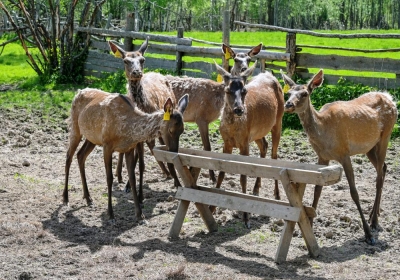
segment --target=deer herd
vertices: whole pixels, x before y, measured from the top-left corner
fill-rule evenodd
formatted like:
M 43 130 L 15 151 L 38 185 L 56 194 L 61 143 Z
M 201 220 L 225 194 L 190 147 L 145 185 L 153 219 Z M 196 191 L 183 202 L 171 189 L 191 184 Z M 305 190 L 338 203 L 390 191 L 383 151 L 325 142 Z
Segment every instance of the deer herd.
M 260 157 L 265 159 L 268 145 L 265 136 L 271 131 L 271 159 L 278 159 L 278 148 L 282 130 L 282 120 L 284 112 L 297 114 L 311 145 L 318 157 L 318 164 L 328 165 L 331 159 L 342 164 L 350 189 L 350 194 L 360 214 L 367 244 L 376 244 L 370 228 L 377 229 L 383 185 L 387 168 L 385 161 L 386 153 L 392 130 L 397 119 L 397 108 L 389 93 L 381 92 L 370 92 L 350 101 L 339 101 L 327 104 L 317 111 L 313 108 L 310 98 L 313 90 L 323 84 L 323 70 L 319 71 L 306 85 L 297 84 L 281 70 L 281 75 L 288 95 L 286 103 L 283 90 L 277 78 L 268 72 L 250 78 L 258 62 L 249 67 L 250 60 L 261 51 L 262 43 L 247 52 L 236 53 L 228 46 L 222 44 L 222 54 L 227 54 L 235 60 L 230 73 L 216 63 L 216 69 L 223 79 L 222 83 L 203 78 L 178 77 L 150 72 L 144 74 L 145 54 L 149 43 L 147 38 L 137 51 L 126 51 L 113 41 L 108 42 L 112 52 L 124 62 L 128 95 L 108 93 L 98 89 L 88 88 L 78 91 L 72 102 L 69 124 L 69 145 L 66 157 L 63 203 L 68 205 L 68 179 L 73 156 L 82 139 L 85 139 L 77 154 L 78 163 L 83 189 L 83 195 L 88 205 L 92 205 L 85 174 L 85 160 L 97 145 L 102 146 L 108 189 L 108 216 L 114 221 L 112 205 L 112 187 L 113 183 L 112 154 L 118 152 L 119 156 L 116 174 L 119 182 L 122 182 L 121 169 L 125 158 L 128 175 L 126 190 L 133 193 L 136 219 L 144 223 L 145 218 L 142 212 L 143 202 L 144 145 L 145 141 L 152 153 L 156 138 L 172 152 L 178 152 L 180 135 L 184 132 L 184 121 L 197 123 L 204 149 L 210 152 L 209 124 L 220 118 L 219 130 L 223 141 L 223 153 L 232 153 L 234 147 L 239 149 L 241 155 L 249 156 L 249 144 L 254 141 L 260 150 Z M 350 157 L 356 154 L 365 154 L 376 170 L 376 196 L 368 224 L 361 208 Z M 173 165 L 168 163 L 166 168 L 163 162 L 158 162 L 165 176 L 174 178 L 174 186 L 181 186 Z M 224 172 L 219 172 L 217 179 L 213 170 L 209 170 L 210 179 L 219 189 L 224 179 Z M 316 209 L 323 186 L 315 186 L 313 205 Z M 253 195 L 259 195 L 262 179 L 257 177 L 253 190 Z M 245 175 L 240 175 L 241 192 L 246 193 L 247 180 Z M 139 160 L 139 187 L 136 191 L 135 167 Z M 274 198 L 280 200 L 278 181 L 275 181 Z M 250 227 L 248 213 L 243 213 L 243 219 L 246 227 Z M 211 211 L 215 211 L 215 206 L 210 206 Z

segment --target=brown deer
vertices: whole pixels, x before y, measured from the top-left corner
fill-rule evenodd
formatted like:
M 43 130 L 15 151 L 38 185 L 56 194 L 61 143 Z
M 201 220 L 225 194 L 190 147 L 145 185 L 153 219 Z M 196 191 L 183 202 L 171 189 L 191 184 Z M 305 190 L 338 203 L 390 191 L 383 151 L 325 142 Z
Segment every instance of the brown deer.
M 343 167 L 349 184 L 351 197 L 355 203 L 360 214 L 367 243 L 372 244 L 376 242 L 371 233 L 371 229 L 365 219 L 360 204 L 350 156 L 357 154 L 366 154 L 368 158 L 375 168 L 377 173 L 376 184 L 376 195 L 374 205 L 370 217 L 371 227 L 375 229 L 379 226 L 378 221 L 383 184 L 387 168 L 385 160 L 388 143 L 398 114 L 396 106 L 388 93 L 380 92 L 370 92 L 350 101 L 339 101 L 326 104 L 317 112 L 313 107 L 310 100 L 310 96 L 315 88 L 323 84 L 323 71 L 322 69 L 305 85 L 298 85 L 281 71 L 284 82 L 291 88 L 288 92 L 289 97 L 285 104 L 285 112 L 292 113 L 297 113 L 313 149 L 318 154 L 318 164 L 328 165 L 330 160 L 337 160 Z M 313 206 L 316 209 L 323 186 L 315 186 L 315 187 Z
M 261 51 L 262 47 L 262 43 L 260 43 L 260 44 L 254 47 L 247 53 L 241 52 L 237 53 L 230 47 L 224 44 L 222 44 L 222 50 L 226 58 L 229 53 L 229 57 L 233 58 L 234 62 L 234 64 L 230 71 L 233 76 L 238 76 L 243 72 L 249 68 L 250 63 L 251 59 Z
M 277 159 L 277 152 L 282 130 L 282 119 L 284 111 L 284 99 L 282 89 L 280 84 L 274 76 L 268 72 L 257 74 L 246 86 L 246 81 L 249 75 L 254 71 L 256 64 L 246 70 L 238 76 L 234 76 L 216 64 L 218 73 L 223 76 L 225 86 L 225 102 L 222 114 L 220 126 L 220 132 L 224 142 L 223 147 L 223 153 L 232 153 L 233 148 L 239 148 L 241 155 L 249 156 L 249 144 L 253 141 L 255 141 L 260 151 L 260 157 L 265 158 L 268 144 L 264 138 L 271 131 L 272 137 L 272 150 L 271 154 L 273 159 Z M 246 194 L 247 179 L 247 175 L 240 175 L 240 183 L 242 188 L 242 192 Z M 259 195 L 259 190 L 261 186 L 261 178 L 257 177 L 253 190 L 253 195 Z M 225 172 L 221 171 L 218 176 L 216 187 L 220 187 L 224 178 Z M 243 213 L 243 217 L 246 227 L 250 228 L 249 217 L 248 213 Z M 279 192 L 278 183 L 276 180 L 274 194 L 276 199 L 280 199 Z M 216 208 L 212 206 L 210 208 L 213 212 Z
M 127 80 L 127 95 L 137 104 L 138 108 L 147 113 L 151 113 L 163 108 L 165 102 L 169 97 L 175 103 L 175 97 L 169 84 L 165 77 L 161 74 L 152 72 L 143 74 L 145 60 L 144 55 L 148 46 L 148 37 L 137 51 L 126 51 L 122 48 L 112 41 L 108 42 L 111 50 L 115 56 L 119 57 L 124 61 L 125 73 Z M 139 158 L 139 196 L 142 196 L 143 176 L 145 166 L 144 161 L 144 150 L 143 143 L 140 143 L 136 146 L 135 161 L 134 167 Z M 175 181 L 175 185 L 180 185 L 176 175 L 175 169 L 169 164 L 170 172 L 166 169 L 163 162 L 157 161 L 164 174 L 169 178 L 171 178 L 170 171 Z M 120 153 L 116 173 L 119 182 L 122 182 L 122 171 L 123 155 Z M 151 139 L 146 142 L 152 154 L 155 144 L 155 139 Z M 128 193 L 130 189 L 128 181 L 125 188 Z M 159 141 L 164 144 L 163 140 L 159 136 Z
M 225 88 L 224 84 L 207 79 L 201 78 L 178 77 L 167 75 L 166 78 L 170 83 L 175 96 L 177 99 L 181 98 L 184 94 L 188 93 L 190 97 L 190 102 L 184 114 L 184 118 L 185 122 L 194 122 L 198 126 L 204 150 L 211 151 L 211 146 L 209 138 L 209 124 L 217 120 L 221 113 L 222 108 L 224 104 L 224 88 Z M 222 49 L 223 53 L 229 52 L 230 56 L 234 58 L 234 65 L 232 68 L 232 72 L 238 73 L 247 69 L 249 65 L 251 58 L 258 54 L 262 48 L 262 44 L 252 48 L 248 53 L 236 53 L 229 47 L 223 44 Z M 215 174 L 213 170 L 209 170 L 210 179 L 214 182 L 216 182 Z
M 108 193 L 108 212 L 110 219 L 115 220 L 111 201 L 113 177 L 112 170 L 112 153 L 117 152 L 125 154 L 130 185 L 132 190 L 135 206 L 135 213 L 138 221 L 143 219 L 141 207 L 142 202 L 137 195 L 134 168 L 134 150 L 137 144 L 156 137 L 161 133 L 166 145 L 170 151 L 177 152 L 179 145 L 179 136 L 184 132 L 183 115 L 188 103 L 188 95 L 182 97 L 179 101 L 178 106 L 175 110 L 171 98 L 166 101 L 163 109 L 150 114 L 141 111 L 130 99 L 123 95 L 112 94 L 96 89 L 87 88 L 79 90 L 72 103 L 71 114 L 69 121 L 69 147 L 67 152 L 65 170 L 65 185 L 63 195 L 63 203 L 68 205 L 68 180 L 70 167 L 73 156 L 82 138 L 85 137 L 85 141 L 77 155 L 83 188 L 84 197 L 88 205 L 93 204 L 88 190 L 85 173 L 85 160 L 97 144 L 103 146 L 104 159 L 107 179 Z M 166 112 L 169 116 L 168 120 L 163 120 Z

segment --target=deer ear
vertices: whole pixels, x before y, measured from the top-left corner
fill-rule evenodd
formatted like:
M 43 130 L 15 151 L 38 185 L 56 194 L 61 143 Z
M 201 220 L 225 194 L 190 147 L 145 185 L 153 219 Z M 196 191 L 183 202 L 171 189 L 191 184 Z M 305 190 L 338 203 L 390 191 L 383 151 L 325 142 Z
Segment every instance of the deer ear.
M 124 59 L 126 55 L 126 51 L 117 45 L 116 42 L 109 40 L 111 41 L 108 41 L 111 51 L 113 52 L 115 56 Z
M 171 112 L 173 108 L 173 103 L 170 97 L 169 97 L 165 103 L 164 106 L 164 112 Z
M 142 56 L 145 54 L 146 50 L 147 50 L 149 37 L 147 35 L 145 42 L 144 41 L 138 51 L 139 52 L 143 55 Z
M 285 84 L 291 87 L 295 86 L 296 84 L 293 80 L 286 75 L 284 73 L 282 69 L 280 69 L 280 72 L 284 81 Z
M 308 83 L 307 87 L 309 88 L 310 92 L 316 88 L 322 85 L 324 79 L 323 76 L 324 76 L 323 71 L 321 68 L 318 73 L 314 75 L 314 76 Z
M 228 46 L 223 43 L 222 46 L 222 50 L 224 54 L 226 59 L 233 58 L 236 56 L 236 53 Z
M 248 52 L 248 56 L 252 57 L 256 55 L 261 51 L 262 47 L 262 43 L 261 42 L 258 46 L 254 47 Z
M 184 94 L 186 95 L 182 96 L 178 103 L 178 110 L 183 114 L 186 109 L 188 105 L 189 100 L 189 96 L 188 94 Z
M 228 84 L 226 83 L 228 83 L 231 76 L 231 74 L 223 68 L 216 63 L 214 59 L 214 61 L 215 65 L 217 69 L 217 71 L 223 78 L 226 85 Z

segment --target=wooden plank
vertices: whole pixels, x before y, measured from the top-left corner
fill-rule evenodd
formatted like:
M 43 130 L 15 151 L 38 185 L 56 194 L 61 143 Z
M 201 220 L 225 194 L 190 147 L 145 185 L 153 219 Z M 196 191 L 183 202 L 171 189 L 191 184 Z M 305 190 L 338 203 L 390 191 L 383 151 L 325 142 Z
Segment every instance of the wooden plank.
M 372 77 L 364 77 L 350 76 L 346 76 L 345 79 L 356 84 L 362 84 L 367 86 L 376 87 L 384 90 L 396 88 L 400 87 L 400 78 L 394 78 Z M 334 75 L 330 75 L 324 74 L 324 81 L 331 85 L 336 85 L 339 80 L 343 76 Z M 296 72 L 300 77 L 304 79 L 308 79 L 312 78 L 315 73 L 310 73 Z
M 272 160 L 251 157 L 247 156 L 235 155 L 188 149 L 180 148 L 178 153 L 183 165 L 189 166 L 193 166 L 206 169 L 219 170 L 231 173 L 252 176 L 268 178 L 280 180 L 280 172 L 282 168 L 287 168 L 291 179 L 296 182 L 323 185 L 327 185 L 340 181 L 342 172 L 342 167 L 338 165 L 327 166 L 291 162 L 279 160 Z M 172 157 L 174 157 L 176 153 L 169 152 L 156 147 L 153 151 L 156 158 L 160 161 L 171 162 Z M 326 172 L 322 172 L 325 168 Z
M 76 27 L 74 31 L 79 31 L 102 36 L 125 37 L 144 40 L 148 37 L 150 41 L 155 41 L 189 46 L 193 45 L 191 39 L 185 38 L 178 38 L 174 36 L 159 35 L 155 34 L 139 32 L 129 31 L 117 31 L 106 29 L 95 28 L 81 27 Z
M 223 189 L 210 187 L 202 186 L 197 185 L 197 189 L 208 192 L 215 193 L 223 195 L 227 193 L 231 196 L 246 198 L 249 196 L 240 192 L 232 191 L 228 191 Z M 279 200 L 270 199 L 263 197 L 255 196 L 251 196 L 252 200 L 256 200 L 256 201 L 272 203 L 278 204 L 284 206 L 289 206 L 291 205 L 287 202 Z M 314 208 L 309 206 L 304 206 L 304 208 L 308 217 L 312 217 L 312 218 L 316 217 L 316 212 Z
M 213 205 L 225 208 L 246 212 L 292 221 L 298 221 L 301 209 L 294 207 L 280 205 L 274 201 L 270 202 L 255 200 L 254 201 L 253 196 L 242 194 L 247 197 L 240 197 L 229 195 L 229 192 L 222 194 L 213 193 L 202 190 L 198 190 L 190 188 L 183 188 L 179 187 L 175 196 L 175 197 L 179 199 L 192 201 L 204 204 Z
M 380 72 L 399 73 L 399 60 L 387 58 L 374 58 L 358 56 L 350 56 L 328 55 L 317 55 L 305 53 L 298 53 L 296 56 L 296 62 L 299 67 L 306 67 L 319 68 L 341 70 L 368 71 L 376 72 Z
M 301 208 L 300 218 L 298 222 L 300 228 L 307 247 L 311 256 L 316 258 L 319 254 L 320 250 L 314 234 L 308 218 L 303 208 L 302 194 L 304 194 L 305 184 L 298 184 L 296 189 L 296 184 L 292 183 L 293 181 L 287 169 L 283 169 L 280 174 L 281 174 L 281 180 L 290 204 L 291 206 Z

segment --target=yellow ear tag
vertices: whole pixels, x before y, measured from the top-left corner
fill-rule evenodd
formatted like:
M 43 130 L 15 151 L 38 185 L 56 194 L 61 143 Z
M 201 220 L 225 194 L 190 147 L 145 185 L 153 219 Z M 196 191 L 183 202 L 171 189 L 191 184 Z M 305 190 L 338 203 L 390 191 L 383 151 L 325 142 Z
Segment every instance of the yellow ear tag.
M 219 74 L 217 76 L 217 82 L 222 82 L 223 80 L 222 76 Z
M 170 120 L 170 112 L 169 107 L 166 112 L 164 114 L 163 120 L 168 121 Z
M 225 54 L 225 59 L 228 60 L 231 58 L 230 53 L 227 51 Z
M 283 93 L 287 93 L 290 89 L 290 86 L 287 84 L 285 84 L 283 89 Z
M 118 49 L 117 49 L 115 53 L 114 52 L 115 57 L 120 58 L 122 58 L 122 55 Z

